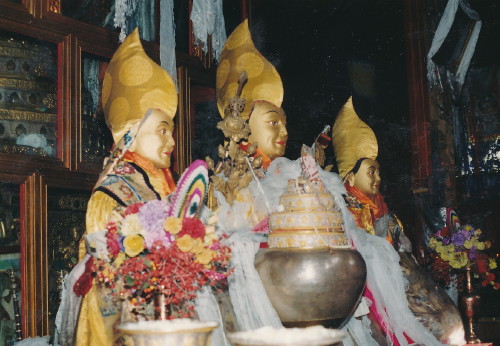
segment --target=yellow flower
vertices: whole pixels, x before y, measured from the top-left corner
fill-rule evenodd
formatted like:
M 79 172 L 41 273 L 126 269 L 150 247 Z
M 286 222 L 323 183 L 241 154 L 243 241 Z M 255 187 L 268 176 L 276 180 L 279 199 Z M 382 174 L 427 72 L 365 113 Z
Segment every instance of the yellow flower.
M 126 217 L 125 217 L 121 223 L 120 231 L 119 232 L 124 236 L 141 234 L 142 236 L 144 231 L 143 229 L 139 222 L 138 215 L 136 214 L 131 214 Z
M 182 220 L 178 218 L 172 217 L 167 217 L 164 222 L 163 226 L 166 231 L 173 235 L 178 234 L 182 229 Z
M 115 267 L 119 267 L 124 262 L 125 258 L 125 254 L 123 252 L 119 252 L 119 253 L 116 258 L 114 262 Z
M 492 258 L 490 258 L 489 261 L 489 268 L 492 270 L 497 268 L 497 262 Z
M 211 234 L 215 233 L 215 226 L 213 225 L 209 225 L 205 227 L 205 233 L 207 234 Z
M 473 241 L 471 240 L 467 240 L 464 242 L 464 246 L 466 249 L 470 249 L 473 245 Z
M 136 256 L 144 250 L 144 246 L 145 244 L 144 239 L 141 235 L 137 234 L 133 234 L 125 237 L 123 241 L 123 245 L 125 249 L 125 253 L 130 257 L 134 257 Z
M 217 235 L 214 233 L 209 233 L 211 234 L 206 234 L 204 238 L 204 243 L 208 245 L 212 244 L 212 243 L 218 239 Z
M 206 249 L 204 249 L 204 250 L 196 255 L 196 260 L 194 260 L 198 263 L 205 265 L 209 264 L 214 257 L 215 254 L 214 251 Z
M 439 253 L 439 254 L 443 254 L 441 253 L 445 252 L 445 247 L 441 244 L 437 244 L 435 248 L 435 251 Z
M 193 240 L 191 236 L 186 234 L 176 240 L 177 245 L 179 249 L 183 252 L 189 252 L 193 247 Z
M 452 244 L 447 245 L 445 247 L 445 251 L 451 252 L 455 252 L 455 246 Z
M 429 246 L 431 249 L 435 249 L 435 248 L 437 245 L 437 240 L 434 238 L 430 238 L 429 242 Z
M 449 252 L 445 252 L 447 253 L 443 253 L 442 252 L 441 257 L 444 261 L 449 261 L 453 258 Z
M 478 250 L 483 250 L 485 249 L 485 245 L 484 242 L 477 242 L 476 247 Z
M 204 243 L 203 245 L 202 239 L 198 238 L 194 238 L 193 241 L 193 246 L 191 250 L 191 252 L 195 253 L 196 254 L 200 253 L 205 250 Z

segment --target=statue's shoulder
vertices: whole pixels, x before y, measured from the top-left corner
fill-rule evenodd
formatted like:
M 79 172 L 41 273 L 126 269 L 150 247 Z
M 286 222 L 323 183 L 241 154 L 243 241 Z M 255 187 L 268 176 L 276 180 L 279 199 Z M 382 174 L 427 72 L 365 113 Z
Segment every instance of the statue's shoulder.
M 95 191 L 102 191 L 111 197 L 121 205 L 124 206 L 144 200 L 160 199 L 159 195 L 154 189 L 149 180 L 147 173 L 135 163 L 127 161 L 122 161 L 117 165 L 113 171 L 106 175 L 99 185 L 95 189 Z
M 363 204 L 353 195 L 349 193 L 348 193 L 341 195 L 343 196 L 346 203 L 346 206 L 351 209 L 354 208 L 358 209 L 362 209 L 363 208 Z

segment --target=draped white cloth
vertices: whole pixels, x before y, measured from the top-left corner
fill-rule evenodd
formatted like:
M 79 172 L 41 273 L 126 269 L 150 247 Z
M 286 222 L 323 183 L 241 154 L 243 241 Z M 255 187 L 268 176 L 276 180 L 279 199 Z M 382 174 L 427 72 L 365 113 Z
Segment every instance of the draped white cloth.
M 218 62 L 223 47 L 227 38 L 225 28 L 225 23 L 223 15 L 222 0 L 193 0 L 193 3 L 190 18 L 193 24 L 193 32 L 195 39 L 195 43 L 200 45 L 203 52 L 208 53 L 208 36 L 211 35 L 212 41 L 212 55 Z
M 438 69 L 432 59 L 444 42 L 453 24 L 458 8 L 460 7 L 468 17 L 476 21 L 469 39 L 466 44 L 465 49 L 458 66 L 456 73 L 449 76 L 461 86 L 463 85 L 478 39 L 482 24 L 478 13 L 471 8 L 466 0 L 449 0 L 439 23 L 432 41 L 431 47 L 427 55 L 427 77 L 430 84 L 433 85 L 441 84 Z
M 90 256 L 88 253 L 72 270 L 64 279 L 60 305 L 56 315 L 55 323 L 59 338 L 58 342 L 62 345 L 72 345 L 81 303 L 83 296 L 77 296 L 73 290 L 73 288 L 76 282 L 82 275 L 85 271 L 85 265 Z
M 354 219 L 346 206 L 342 194 L 346 194 L 345 188 L 340 178 L 337 174 L 324 171 L 320 169 L 320 176 L 325 186 L 334 198 L 336 205 L 340 208 L 343 218 L 344 228 L 353 245 L 361 254 L 365 260 L 367 267 L 367 285 L 371 290 L 375 298 L 378 310 L 382 312 L 385 320 L 401 345 L 409 345 L 402 333 L 407 335 L 417 343 L 428 346 L 441 345 L 432 334 L 416 320 L 409 308 L 405 292 L 405 281 L 399 265 L 399 256 L 390 243 L 383 238 L 372 235 L 356 227 Z M 285 158 L 277 158 L 272 162 L 267 171 L 267 175 L 260 182 L 265 195 L 262 195 L 255 181 L 248 187 L 252 192 L 256 206 L 263 206 L 265 198 L 272 209 L 276 209 L 279 204 L 279 199 L 288 184 L 288 179 L 296 179 L 301 172 L 300 160 L 292 161 Z M 376 344 L 370 333 L 369 321 L 352 319 L 345 328 L 357 339 L 360 345 Z M 258 291 L 247 290 L 248 299 L 256 302 L 260 300 L 259 304 L 268 305 L 268 299 L 263 299 Z M 353 341 L 345 339 L 346 344 Z M 247 318 L 256 318 L 250 314 Z
M 173 80 L 177 90 L 178 89 L 176 61 L 175 46 L 176 46 L 175 39 L 174 7 L 173 0 L 160 0 L 160 57 L 161 65 L 169 74 Z

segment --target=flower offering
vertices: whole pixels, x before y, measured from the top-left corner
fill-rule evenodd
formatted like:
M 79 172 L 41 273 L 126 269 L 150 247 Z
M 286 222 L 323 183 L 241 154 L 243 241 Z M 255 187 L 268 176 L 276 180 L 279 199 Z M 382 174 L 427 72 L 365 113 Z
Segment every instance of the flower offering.
M 474 229 L 470 224 L 459 228 L 451 234 L 443 234 L 439 232 L 431 237 L 429 241 L 429 247 L 435 252 L 431 254 L 433 260 L 432 267 L 432 273 L 435 280 L 446 285 L 450 285 L 450 276 L 454 271 L 460 274 L 460 270 L 469 267 L 481 280 L 483 287 L 490 285 L 496 289 L 500 289 L 500 284 L 495 281 L 495 274 L 491 272 L 498 267 L 495 259 L 488 256 L 484 251 L 490 247 L 490 242 L 481 240 L 482 231 L 478 229 Z
M 154 200 L 143 203 L 135 203 L 125 208 L 120 207 L 115 210 L 103 234 L 104 238 L 101 242 L 106 244 L 100 251 L 96 249 L 98 255 L 93 258 L 94 275 L 101 287 L 108 289 L 117 300 L 127 300 L 132 306 L 135 313 L 148 316 L 146 308 L 153 300 L 155 294 L 162 293 L 166 305 L 172 307 L 168 318 L 193 317 L 194 307 L 193 301 L 198 291 L 205 285 L 213 285 L 229 276 L 230 248 L 222 244 L 221 239 L 215 234 L 215 227 L 212 223 L 206 226 L 196 217 L 181 218 L 168 216 L 169 201 Z

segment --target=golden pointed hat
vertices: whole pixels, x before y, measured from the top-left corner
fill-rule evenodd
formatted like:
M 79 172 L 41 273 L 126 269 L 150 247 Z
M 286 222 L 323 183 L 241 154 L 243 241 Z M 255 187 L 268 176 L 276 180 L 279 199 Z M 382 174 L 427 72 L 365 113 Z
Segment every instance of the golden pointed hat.
M 224 117 L 224 108 L 227 107 L 229 99 L 235 96 L 238 86 L 238 80 L 242 71 L 246 69 L 248 76 L 248 80 L 243 89 L 241 97 L 246 98 L 245 107 L 241 115 L 243 118 L 247 119 L 252 109 L 254 102 L 260 100 L 268 101 L 280 108 L 283 100 L 283 85 L 280 76 L 275 68 L 256 48 L 252 40 L 248 25 L 248 20 L 245 20 L 233 31 L 227 40 L 221 54 L 221 60 L 217 69 L 216 83 L 217 101 L 217 106 L 222 117 Z
M 119 141 L 132 125 L 143 118 L 149 109 L 156 108 L 165 111 L 172 119 L 175 115 L 178 101 L 175 85 L 167 72 L 146 55 L 140 40 L 137 27 L 123 42 L 114 54 L 108 66 L 104 77 L 102 93 L 102 101 L 106 122 L 111 130 L 115 143 Z
M 352 97 L 350 97 L 344 106 L 340 110 L 332 129 L 332 143 L 339 171 L 340 178 L 344 178 L 352 169 L 360 158 L 369 158 L 375 160 L 378 154 L 378 146 L 376 137 L 372 129 L 364 122 L 359 118 L 354 109 L 352 101 Z

